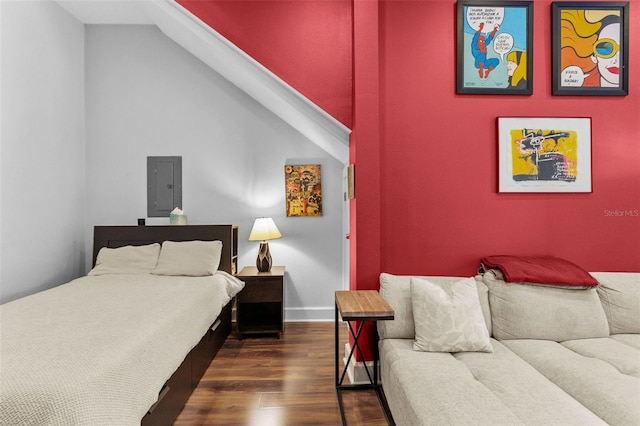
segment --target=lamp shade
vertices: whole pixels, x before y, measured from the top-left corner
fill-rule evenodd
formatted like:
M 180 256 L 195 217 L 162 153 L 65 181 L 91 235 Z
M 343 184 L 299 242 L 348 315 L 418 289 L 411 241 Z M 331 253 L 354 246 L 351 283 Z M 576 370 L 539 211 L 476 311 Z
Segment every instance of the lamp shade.
M 261 218 L 256 218 L 252 229 L 249 237 L 249 241 L 263 241 L 281 238 L 282 235 L 275 224 L 272 218 L 267 218 L 263 217 Z

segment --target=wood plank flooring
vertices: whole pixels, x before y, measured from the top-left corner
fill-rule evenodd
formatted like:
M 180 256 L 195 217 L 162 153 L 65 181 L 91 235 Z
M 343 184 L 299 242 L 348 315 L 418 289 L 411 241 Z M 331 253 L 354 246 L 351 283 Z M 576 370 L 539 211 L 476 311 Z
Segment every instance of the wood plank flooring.
M 341 425 L 335 385 L 334 348 L 334 322 L 293 323 L 287 322 L 280 340 L 273 337 L 254 337 L 238 340 L 234 332 L 227 340 L 213 361 L 181 413 L 176 420 L 175 425 L 237 425 L 260 426 L 301 425 Z M 360 425 L 375 426 L 388 424 L 373 390 L 354 391 L 343 391 L 343 399 L 348 425 Z M 346 325 L 340 324 L 341 359 L 347 337 Z

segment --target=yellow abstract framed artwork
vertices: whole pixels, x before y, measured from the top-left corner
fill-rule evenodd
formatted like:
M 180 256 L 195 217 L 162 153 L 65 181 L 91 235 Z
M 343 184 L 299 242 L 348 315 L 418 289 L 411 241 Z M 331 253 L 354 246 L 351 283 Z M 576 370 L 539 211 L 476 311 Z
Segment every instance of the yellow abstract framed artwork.
M 291 217 L 305 217 L 322 216 L 322 197 L 321 174 L 321 165 L 315 164 L 313 165 L 285 165 L 285 172 L 286 210 L 286 216 Z
M 519 117 L 498 117 L 498 143 L 499 163 L 498 192 L 552 193 L 561 192 L 592 193 L 591 159 L 591 118 Z

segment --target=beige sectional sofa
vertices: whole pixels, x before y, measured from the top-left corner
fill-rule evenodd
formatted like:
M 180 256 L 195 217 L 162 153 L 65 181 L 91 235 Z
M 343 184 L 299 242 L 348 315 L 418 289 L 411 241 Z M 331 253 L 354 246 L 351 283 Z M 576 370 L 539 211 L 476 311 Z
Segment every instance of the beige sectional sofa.
M 394 420 L 398 425 L 589 425 L 640 425 L 640 273 L 591 273 L 600 283 L 597 287 L 582 289 L 504 282 L 498 274 L 488 272 L 473 281 L 482 315 L 469 323 L 475 330 L 469 339 L 480 341 L 480 349 L 457 351 L 456 347 L 468 348 L 458 335 L 429 346 L 429 332 L 439 332 L 432 327 L 435 320 L 427 315 L 443 315 L 455 328 L 465 321 L 439 307 L 423 309 L 420 288 L 441 288 L 451 296 L 452 285 L 465 279 L 458 277 L 416 277 L 380 274 L 380 293 L 396 312 L 394 321 L 378 321 L 380 364 L 382 385 Z M 454 300 L 465 298 L 454 294 Z

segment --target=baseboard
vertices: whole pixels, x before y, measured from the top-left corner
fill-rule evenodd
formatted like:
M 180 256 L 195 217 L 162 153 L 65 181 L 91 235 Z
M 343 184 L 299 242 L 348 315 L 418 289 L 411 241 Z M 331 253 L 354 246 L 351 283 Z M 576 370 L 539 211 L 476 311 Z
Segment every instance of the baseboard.
M 334 307 L 315 307 L 311 308 L 285 308 L 284 317 L 285 322 L 333 322 L 335 317 L 335 312 Z

